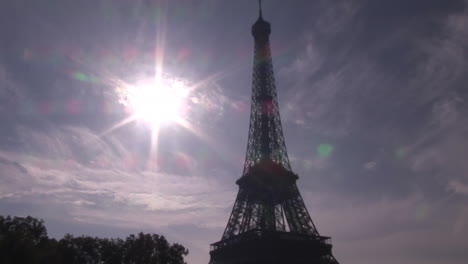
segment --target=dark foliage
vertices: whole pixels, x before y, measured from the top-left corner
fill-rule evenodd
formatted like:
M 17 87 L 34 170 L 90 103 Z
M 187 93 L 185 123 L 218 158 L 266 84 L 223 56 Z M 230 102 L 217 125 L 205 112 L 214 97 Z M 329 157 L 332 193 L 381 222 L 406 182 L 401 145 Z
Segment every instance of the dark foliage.
M 58 241 L 48 237 L 43 221 L 32 217 L 6 217 L 0 216 L 0 263 L 11 264 L 105 264 L 184 264 L 184 257 L 189 253 L 186 248 L 178 244 L 170 244 L 163 235 L 140 233 L 136 235 L 130 235 L 125 239 L 111 239 L 85 236 L 75 237 L 68 234 Z

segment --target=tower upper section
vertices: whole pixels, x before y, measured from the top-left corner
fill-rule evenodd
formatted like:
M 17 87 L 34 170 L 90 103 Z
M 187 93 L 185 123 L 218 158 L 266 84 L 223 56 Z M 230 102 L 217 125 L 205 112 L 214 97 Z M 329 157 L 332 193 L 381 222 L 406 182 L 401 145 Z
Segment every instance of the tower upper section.
M 259 18 L 252 26 L 252 33 L 255 42 L 252 87 L 252 97 L 249 136 L 246 157 L 243 174 L 245 177 L 252 169 L 267 168 L 278 168 L 275 170 L 291 171 L 283 135 L 279 110 L 277 96 L 269 38 L 271 31 L 271 27 L 270 23 L 264 20 L 260 6 Z

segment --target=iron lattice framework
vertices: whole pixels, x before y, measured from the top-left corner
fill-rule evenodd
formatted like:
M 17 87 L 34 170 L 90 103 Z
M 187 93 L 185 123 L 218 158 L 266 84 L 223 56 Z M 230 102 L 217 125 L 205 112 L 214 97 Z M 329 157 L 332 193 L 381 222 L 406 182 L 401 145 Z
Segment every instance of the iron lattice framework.
M 250 122 L 246 158 L 242 176 L 236 183 L 239 185 L 239 191 L 226 228 L 220 241 L 212 245 L 210 264 L 225 263 L 278 263 L 279 259 L 292 263 L 338 263 L 331 254 L 331 245 L 328 237 L 320 236 L 307 210 L 296 184 L 298 176 L 292 172 L 283 135 L 276 91 L 269 37 L 271 30 L 270 24 L 262 19 L 261 8 L 259 18 L 252 27 L 252 33 L 255 43 Z M 277 247 L 279 254 L 272 260 L 273 252 Z M 302 259 L 297 261 L 293 259 Z
M 268 36 L 270 32 L 270 25 L 261 18 L 253 25 L 252 32 L 255 38 L 254 61 L 252 86 L 251 110 L 248 143 L 243 175 L 247 173 L 249 169 L 263 160 L 268 158 L 272 161 L 281 165 L 288 170 L 291 170 L 289 160 L 283 135 L 276 91 L 271 53 Z

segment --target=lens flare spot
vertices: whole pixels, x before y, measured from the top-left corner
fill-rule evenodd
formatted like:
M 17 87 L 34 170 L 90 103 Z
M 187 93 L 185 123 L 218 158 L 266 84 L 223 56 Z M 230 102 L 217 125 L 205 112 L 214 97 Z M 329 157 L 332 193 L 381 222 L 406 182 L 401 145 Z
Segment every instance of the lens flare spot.
M 332 145 L 328 144 L 320 144 L 317 148 L 317 152 L 320 157 L 327 157 L 331 156 L 332 152 L 333 152 L 334 148 Z
M 395 152 L 395 156 L 398 158 L 400 158 L 400 159 L 405 157 L 407 154 L 407 153 L 406 149 L 402 148 L 398 148 Z
M 421 205 L 416 208 L 414 214 L 415 212 L 415 217 L 419 220 L 423 220 L 427 218 L 429 213 L 430 208 L 429 207 L 428 205 Z
M 33 56 L 33 54 L 31 50 L 27 48 L 25 50 L 24 48 L 23 55 L 23 59 L 27 61 L 31 60 Z
M 87 78 L 85 74 L 80 72 L 75 72 L 73 75 L 73 76 L 76 80 L 83 81 L 83 82 L 87 80 Z
M 40 103 L 38 109 L 40 113 L 46 115 L 51 113 L 54 112 L 54 107 L 52 103 L 47 101 L 45 101 Z
M 81 110 L 82 106 L 80 101 L 76 100 L 69 100 L 66 105 L 66 109 L 69 114 L 77 114 L 81 112 Z

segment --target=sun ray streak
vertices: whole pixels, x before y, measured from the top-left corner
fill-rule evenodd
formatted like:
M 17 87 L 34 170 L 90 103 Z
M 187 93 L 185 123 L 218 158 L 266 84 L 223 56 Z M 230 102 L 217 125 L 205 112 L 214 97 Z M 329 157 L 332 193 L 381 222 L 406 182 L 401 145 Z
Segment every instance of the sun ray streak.
M 136 120 L 136 117 L 132 115 L 132 116 L 126 118 L 119 122 L 115 124 L 98 135 L 98 137 L 102 137 L 112 132 L 117 129 L 130 123 Z
M 212 137 L 208 136 L 208 133 L 203 132 L 200 128 L 196 127 L 191 124 L 187 120 L 182 118 L 179 118 L 176 120 L 177 124 L 178 124 L 186 129 L 203 141 L 208 146 L 222 159 L 227 162 L 232 162 L 232 154 L 229 149 L 225 148 L 219 146 L 219 141 L 214 140 Z M 238 161 L 241 165 L 243 161 L 242 159 L 238 160 L 240 161 L 234 160 L 233 165 L 239 165 Z
M 207 142 L 209 141 L 209 139 L 206 135 L 205 133 L 204 133 L 200 130 L 189 123 L 186 119 L 179 117 L 176 121 L 176 123 L 180 125 L 201 139 Z
M 157 84 L 162 80 L 163 70 L 163 66 L 165 53 L 166 35 L 166 19 L 167 3 L 166 1 L 162 1 L 157 13 L 156 20 L 156 34 L 155 59 L 155 79 Z
M 149 154 L 146 167 L 147 170 L 155 171 L 159 169 L 160 165 L 159 163 L 159 159 L 157 151 L 158 150 L 159 130 L 159 126 L 154 126 L 152 129 L 151 142 L 150 147 Z

